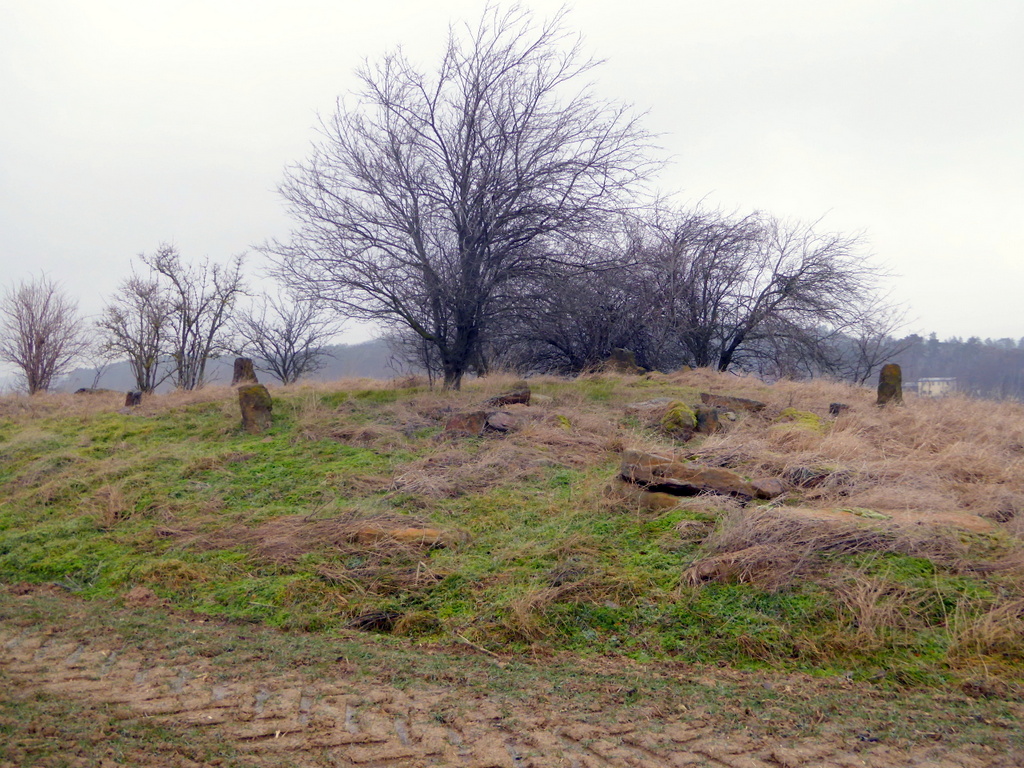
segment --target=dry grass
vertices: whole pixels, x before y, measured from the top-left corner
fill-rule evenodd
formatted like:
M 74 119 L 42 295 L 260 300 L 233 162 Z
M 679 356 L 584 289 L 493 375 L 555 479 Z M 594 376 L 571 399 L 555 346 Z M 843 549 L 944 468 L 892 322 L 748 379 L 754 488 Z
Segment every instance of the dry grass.
M 120 522 L 130 517 L 132 506 L 126 497 L 123 489 L 120 485 L 109 484 L 100 488 L 89 501 L 86 505 L 97 517 L 100 526 L 106 529 L 110 529 L 114 527 Z
M 31 396 L 20 394 L 12 394 L 0 395 L 0 417 L 20 424 L 43 417 L 56 415 L 82 417 L 89 416 L 123 407 L 125 394 L 118 392 L 101 392 L 96 394 L 80 395 L 65 393 L 41 393 Z
M 751 474 L 786 476 L 819 473 L 833 479 L 817 485 L 812 499 L 822 508 L 839 504 L 893 510 L 965 510 L 994 520 L 1009 521 L 1024 507 L 1024 404 L 954 397 L 939 399 L 908 397 L 906 407 L 876 408 L 871 390 L 824 382 L 799 383 L 778 382 L 760 397 L 769 404 L 762 416 L 746 416 L 733 428 L 705 440 L 695 455 L 704 462 L 739 467 Z M 773 419 L 786 406 L 817 414 L 827 427 L 823 435 L 796 425 L 782 426 Z M 725 389 L 730 380 L 694 372 L 710 390 L 754 396 L 758 394 L 750 383 Z M 828 417 L 829 402 L 847 402 L 852 408 L 836 419 Z
M 502 627 L 508 634 L 510 640 L 523 640 L 531 642 L 543 639 L 558 631 L 558 628 L 546 620 L 545 613 L 550 606 L 556 603 L 572 603 L 595 602 L 607 596 L 609 590 L 597 580 L 584 578 L 579 580 L 550 586 L 536 586 L 510 602 L 507 613 L 502 619 Z
M 915 629 L 922 625 L 920 612 L 924 598 L 920 592 L 884 579 L 870 577 L 857 573 L 851 573 L 844 578 L 835 580 L 832 587 L 840 613 L 854 628 L 853 636 L 847 636 L 845 643 L 862 652 L 880 649 L 886 644 L 892 634 Z
M 951 655 L 956 659 L 967 660 L 998 656 L 1024 661 L 1020 640 L 1024 633 L 1024 597 L 995 604 L 988 610 L 979 615 L 971 615 L 962 604 L 951 619 L 954 629 Z
M 293 563 L 307 553 L 326 550 L 343 554 L 378 550 L 392 555 L 400 551 L 421 553 L 433 547 L 456 544 L 464 538 L 458 531 L 442 531 L 427 521 L 408 515 L 352 511 L 335 517 L 314 519 L 307 515 L 293 515 L 277 517 L 255 526 L 236 524 L 205 531 L 196 527 L 164 528 L 160 535 L 176 539 L 182 547 L 211 551 L 241 546 L 250 549 L 258 559 L 280 564 Z
M 822 571 L 827 562 L 824 556 L 831 554 L 851 554 L 868 552 L 895 553 L 924 558 L 954 570 L 968 570 L 972 561 L 972 550 L 961 533 L 951 529 L 905 525 L 869 520 L 864 521 L 795 513 L 792 509 L 761 508 L 756 510 L 735 510 L 726 515 L 704 543 L 702 557 L 691 566 L 684 575 L 684 584 L 697 585 L 710 581 L 735 581 L 755 583 L 769 589 L 776 589 L 792 583 L 795 579 Z

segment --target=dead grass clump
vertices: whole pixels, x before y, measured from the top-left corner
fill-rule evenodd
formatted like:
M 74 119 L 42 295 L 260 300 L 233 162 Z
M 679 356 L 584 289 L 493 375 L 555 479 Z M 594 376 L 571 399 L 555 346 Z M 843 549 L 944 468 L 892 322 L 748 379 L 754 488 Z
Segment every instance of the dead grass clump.
M 940 509 L 949 504 L 949 495 L 936 488 L 936 484 L 925 481 L 920 483 L 913 482 L 890 485 L 880 484 L 847 494 L 843 501 L 844 506 L 886 510 L 933 510 Z
M 972 483 L 958 486 L 952 489 L 963 508 L 982 517 L 1001 523 L 1007 523 L 1019 518 L 1024 510 L 1024 490 L 1013 490 L 1000 483 Z
M 924 558 L 955 569 L 966 568 L 971 558 L 970 548 L 956 531 L 947 529 L 816 516 L 811 509 L 800 515 L 789 509 L 758 509 L 729 513 L 704 543 L 705 556 L 688 570 L 684 577 L 691 585 L 713 580 L 745 580 L 776 588 L 790 582 L 799 575 L 814 573 L 825 563 L 823 555 L 871 552 L 890 552 Z
M 925 600 L 923 593 L 883 579 L 870 577 L 860 573 L 852 573 L 830 583 L 832 592 L 836 597 L 840 615 L 856 628 L 852 637 L 845 636 L 850 648 L 861 652 L 877 650 L 890 642 L 894 634 L 910 631 L 923 625 L 920 613 Z
M 14 481 L 14 485 L 18 487 L 35 489 L 41 493 L 45 488 L 63 482 L 68 474 L 72 474 L 91 462 L 71 451 L 59 451 L 44 454 L 27 465 Z
M 550 463 L 543 453 L 532 447 L 519 445 L 505 440 L 497 439 L 475 454 L 459 447 L 449 449 L 414 462 L 393 479 L 393 489 L 436 498 L 452 498 L 506 484 L 538 477 L 543 467 Z
M 573 603 L 592 602 L 607 597 L 607 591 L 594 579 L 584 578 L 579 580 L 562 583 L 556 586 L 538 586 L 530 589 L 510 602 L 508 609 L 501 621 L 502 627 L 512 640 L 539 641 L 555 633 L 558 629 L 547 624 L 545 613 L 554 603 L 565 602 Z
M 227 414 L 233 418 L 237 417 L 237 391 L 228 385 L 209 384 L 194 390 L 182 390 L 176 389 L 166 393 L 149 395 L 144 395 L 141 405 L 131 409 L 134 416 L 153 416 L 176 411 L 199 405 L 216 404 Z M 124 406 L 124 395 L 121 393 L 118 407 Z
M 363 424 L 361 425 L 340 425 L 336 428 L 330 429 L 326 436 L 335 441 L 352 446 L 382 450 L 391 450 L 403 446 L 406 442 L 404 436 L 397 430 L 388 426 L 376 424 Z
M 511 437 L 511 442 L 524 447 L 530 447 L 538 456 L 565 466 L 580 468 L 600 463 L 606 460 L 610 452 L 614 452 L 618 446 L 613 442 L 617 435 L 617 430 L 608 420 L 575 414 L 575 419 L 571 416 L 560 414 L 563 418 L 546 419 L 529 423 Z
M 33 395 L 21 394 L 0 395 L 0 418 L 6 418 L 19 423 L 52 416 L 63 416 L 86 417 L 114 411 L 124 406 L 125 393 L 120 392 L 104 390 L 88 394 L 77 395 L 72 393 L 48 392 Z
M 431 566 L 424 552 L 437 547 L 453 546 L 464 540 L 464 535 L 457 531 L 439 529 L 413 516 L 388 513 L 370 515 L 353 512 L 332 518 L 318 519 L 297 515 L 274 518 L 254 527 L 238 524 L 212 531 L 184 528 L 166 528 L 159 533 L 166 538 L 175 539 L 181 548 L 209 551 L 239 547 L 249 550 L 256 560 L 287 567 L 296 565 L 304 555 L 316 552 L 330 555 L 330 561 L 316 564 L 315 571 L 322 581 L 358 595 L 389 595 L 427 589 L 448 575 Z
M 743 508 L 743 502 L 735 497 L 708 493 L 690 497 L 680 498 L 680 505 L 687 510 L 696 513 L 703 513 L 717 518 L 732 514 L 739 514 Z
M 119 522 L 129 518 L 133 507 L 125 495 L 122 486 L 109 484 L 99 488 L 85 507 L 90 508 L 97 517 L 100 526 L 106 529 L 114 528 Z
M 969 605 L 960 604 L 951 619 L 954 632 L 950 654 L 954 659 L 967 660 L 996 656 L 1018 661 L 1024 660 L 1024 599 L 1018 598 L 994 605 L 980 614 L 971 614 Z
M 722 583 L 752 583 L 770 590 L 779 588 L 791 582 L 795 575 L 805 569 L 807 553 L 791 551 L 781 551 L 770 545 L 754 545 L 733 551 L 708 555 L 695 562 L 683 574 L 682 583 L 692 586 L 698 586 L 712 581 Z

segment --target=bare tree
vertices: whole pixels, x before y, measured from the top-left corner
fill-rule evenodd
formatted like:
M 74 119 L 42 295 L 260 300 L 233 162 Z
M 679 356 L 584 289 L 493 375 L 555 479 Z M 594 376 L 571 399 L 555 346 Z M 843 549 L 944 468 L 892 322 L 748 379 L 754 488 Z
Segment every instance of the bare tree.
M 513 322 L 502 326 L 520 368 L 574 372 L 606 358 L 612 347 L 629 347 L 643 367 L 669 369 L 685 364 L 724 370 L 736 365 L 778 375 L 803 376 L 829 372 L 856 378 L 894 348 L 885 340 L 899 324 L 900 312 L 876 291 L 879 273 L 865 258 L 856 238 L 835 234 L 823 234 L 806 225 L 784 223 L 764 215 L 735 216 L 712 211 L 653 209 L 641 217 L 624 217 L 601 250 L 620 254 L 615 260 L 579 258 L 580 263 L 602 262 L 588 270 L 562 269 L 519 289 L 529 300 Z
M 173 363 L 175 384 L 179 389 L 192 390 L 205 384 L 205 372 L 208 359 L 231 346 L 228 336 L 229 323 L 234 305 L 245 289 L 242 273 L 243 256 L 236 256 L 227 265 L 211 264 L 208 259 L 195 266 L 183 263 L 174 245 L 162 244 L 152 255 L 140 254 L 140 259 L 156 276 L 166 294 L 170 310 L 169 316 L 168 353 Z
M 258 302 L 239 313 L 232 324 L 240 343 L 237 352 L 257 357 L 258 368 L 269 372 L 284 384 L 293 383 L 303 376 L 321 370 L 326 355 L 325 344 L 340 332 L 341 324 L 337 317 L 328 316 L 323 308 L 311 301 L 295 298 L 279 300 L 265 294 Z
M 757 214 L 739 218 L 699 212 L 684 213 L 655 225 L 655 240 L 644 258 L 647 272 L 641 283 L 655 286 L 649 300 L 658 306 L 666 333 L 674 334 L 691 364 L 726 370 L 734 364 L 757 368 L 764 360 L 775 366 L 784 355 L 813 355 L 821 352 L 829 338 L 851 327 L 863 316 L 863 308 L 876 300 L 879 271 L 866 260 L 857 238 L 835 233 L 820 233 L 812 226 L 788 223 Z
M 77 312 L 77 305 L 56 283 L 43 276 L 8 289 L 0 299 L 0 360 L 13 364 L 21 370 L 25 386 L 30 395 L 48 390 L 56 378 L 66 372 L 78 357 L 88 349 L 85 327 Z
M 648 159 L 650 137 L 626 108 L 597 99 L 583 80 L 595 65 L 563 30 L 564 12 L 542 25 L 518 5 L 504 11 L 492 5 L 475 28 L 450 32 L 446 49 L 433 76 L 420 71 L 398 51 L 357 72 L 363 84 L 353 108 L 342 105 L 322 126 L 323 139 L 309 160 L 292 168 L 280 189 L 299 225 L 291 241 L 266 246 L 283 276 L 310 297 L 328 301 L 349 316 L 411 330 L 437 351 L 447 388 L 459 388 L 464 373 L 483 360 L 481 350 L 489 328 L 515 299 L 515 282 L 546 268 L 552 260 L 553 240 L 589 229 L 630 203 L 639 182 L 657 165 Z
M 835 342 L 827 370 L 841 377 L 864 385 L 884 363 L 890 362 L 914 345 L 916 339 L 912 337 L 897 338 L 896 333 L 906 325 L 906 313 L 903 308 L 890 302 L 887 297 L 880 296 L 859 308 L 858 314 Z
M 112 357 L 125 357 L 135 378 L 135 386 L 139 391 L 151 393 L 174 372 L 170 362 L 169 338 L 172 332 L 172 305 L 168 291 L 155 276 L 145 277 L 135 274 L 122 282 L 118 290 L 105 307 L 97 323 L 103 337 L 102 348 Z

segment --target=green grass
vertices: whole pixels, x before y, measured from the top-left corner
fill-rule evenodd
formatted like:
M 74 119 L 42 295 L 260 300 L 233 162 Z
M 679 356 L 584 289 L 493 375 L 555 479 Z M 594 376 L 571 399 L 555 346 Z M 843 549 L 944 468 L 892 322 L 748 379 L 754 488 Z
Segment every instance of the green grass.
M 404 638 L 350 633 L 283 631 L 253 624 L 189 621 L 159 609 L 125 609 L 100 598 L 85 603 L 65 593 L 48 591 L 16 596 L 0 588 L 0 619 L 5 626 L 116 648 L 151 659 L 206 659 L 213 680 L 304 678 L 315 684 L 338 674 L 338 661 L 346 661 L 352 681 L 367 686 L 386 684 L 401 688 L 456 687 L 468 701 L 481 697 L 534 711 L 539 707 L 590 723 L 642 722 L 656 741 L 664 717 L 679 714 L 726 735 L 737 730 L 788 739 L 814 737 L 853 743 L 864 734 L 898 748 L 912 744 L 945 747 L 985 745 L 999 755 L 1024 746 L 1018 722 L 1020 705 L 993 697 L 973 698 L 954 692 L 861 684 L 835 672 L 818 676 L 728 672 L 715 662 L 705 665 L 623 663 L 606 657 L 582 658 L 570 652 L 500 659 L 467 651 L 466 645 L 415 647 Z M 124 719 L 124 711 L 92 703 L 87 710 L 73 698 L 26 691 L 0 673 L 0 756 L 20 765 L 73 766 L 81 756 L 131 764 L 139 756 L 176 752 L 204 765 L 218 759 L 225 766 L 250 764 L 251 756 L 237 754 L 230 743 L 204 729 L 153 725 L 144 718 Z M 434 714 L 439 723 L 464 712 L 441 709 Z
M 135 586 L 148 587 L 172 606 L 232 620 L 316 633 L 335 633 L 363 614 L 388 611 L 405 643 L 468 641 L 497 653 L 531 650 L 584 656 L 613 655 L 752 668 L 769 666 L 843 674 L 907 685 L 945 686 L 972 670 L 955 638 L 1017 590 L 1009 576 L 955 570 L 924 558 L 892 554 L 837 555 L 826 561 L 836 573 L 874 579 L 908 591 L 912 598 L 885 630 L 865 632 L 855 611 L 843 608 L 841 578 L 800 580 L 770 588 L 750 583 L 686 584 L 682 575 L 702 554 L 700 542 L 681 537 L 675 526 L 690 519 L 714 525 L 715 516 L 702 508 L 643 512 L 605 498 L 604 489 L 615 472 L 617 455 L 592 448 L 588 460 L 559 466 L 559 442 L 538 452 L 551 458 L 524 475 L 502 475 L 479 489 L 450 495 L 401 490 L 390 481 L 426 460 L 455 450 L 468 463 L 501 445 L 502 437 L 454 440 L 439 431 L 443 411 L 403 431 L 403 418 L 422 390 L 413 388 L 274 394 L 274 428 L 255 437 L 240 431 L 231 399 L 158 410 L 145 416 L 98 411 L 91 415 L 48 414 L 0 422 L 0 582 L 56 583 L 87 598 L 117 599 Z M 282 518 L 372 517 L 409 515 L 410 525 L 431 525 L 465 534 L 463 542 L 442 549 L 315 541 L 293 556 L 274 558 L 250 543 L 231 542 L 224 531 L 256 528 Z M 575 383 L 548 381 L 537 387 L 557 402 L 550 419 L 559 441 L 570 440 L 580 407 L 592 415 L 602 408 L 664 394 L 693 398 L 685 389 L 660 380 L 590 377 Z M 1009 679 L 1019 679 L 1024 651 L 1000 641 L 980 650 Z M 373 421 L 389 427 L 388 441 L 347 443 L 330 433 Z M 478 407 L 482 393 L 452 394 L 452 409 Z

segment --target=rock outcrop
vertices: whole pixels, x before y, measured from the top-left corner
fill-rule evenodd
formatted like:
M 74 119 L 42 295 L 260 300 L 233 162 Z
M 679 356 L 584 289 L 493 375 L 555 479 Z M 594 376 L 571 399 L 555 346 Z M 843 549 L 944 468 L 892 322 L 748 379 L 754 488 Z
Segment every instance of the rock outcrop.
M 503 407 L 511 405 L 529 405 L 531 400 L 531 391 L 527 381 L 521 381 L 516 383 L 511 390 L 488 400 L 486 404 L 497 407 Z
M 755 497 L 756 492 L 752 486 L 736 473 L 722 468 L 704 467 L 695 464 L 680 462 L 668 457 L 627 449 L 623 453 L 620 475 L 624 480 L 642 486 L 649 492 L 669 494 L 675 496 L 693 496 L 703 493 L 710 493 L 734 496 L 748 500 Z
M 735 411 L 760 412 L 766 407 L 765 403 L 751 399 L 715 394 L 713 393 L 701 392 L 700 397 L 703 404 L 724 410 Z

